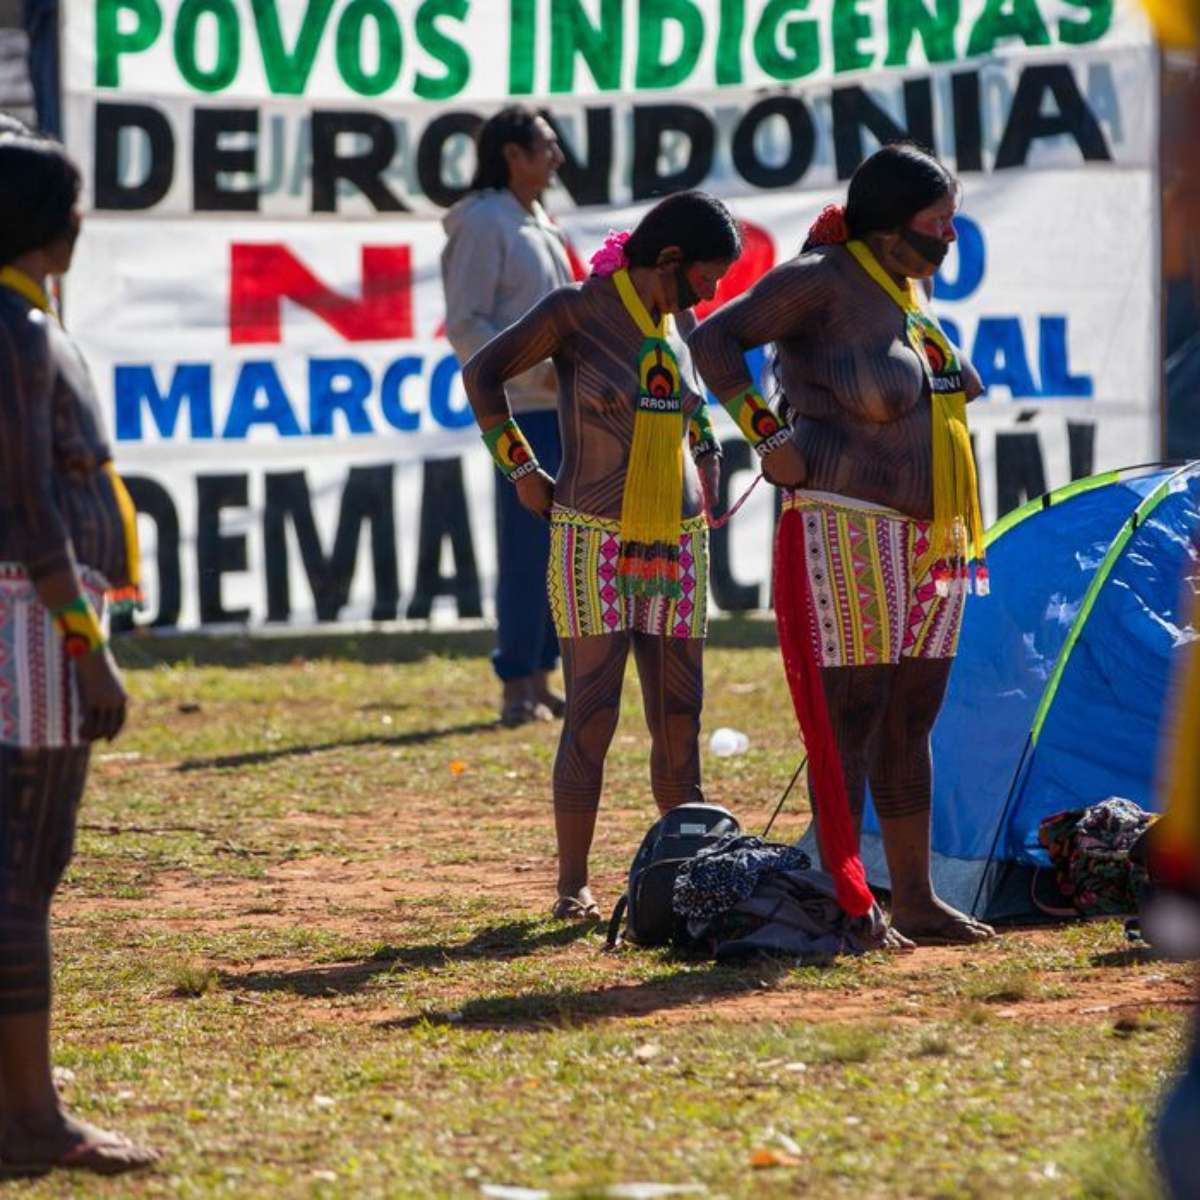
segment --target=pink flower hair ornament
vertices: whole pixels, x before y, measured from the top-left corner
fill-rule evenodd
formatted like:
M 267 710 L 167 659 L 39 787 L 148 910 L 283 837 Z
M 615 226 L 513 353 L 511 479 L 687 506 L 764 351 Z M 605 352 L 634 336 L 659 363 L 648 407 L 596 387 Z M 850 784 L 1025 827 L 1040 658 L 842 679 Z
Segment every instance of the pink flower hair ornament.
M 624 248 L 631 235 L 629 231 L 610 230 L 601 248 L 594 253 L 589 260 L 593 275 L 601 277 L 611 276 L 617 271 L 628 267 L 629 263 Z
M 806 247 L 812 247 L 835 244 L 845 244 L 849 239 L 849 231 L 846 224 L 844 206 L 829 203 L 820 213 L 808 231 Z

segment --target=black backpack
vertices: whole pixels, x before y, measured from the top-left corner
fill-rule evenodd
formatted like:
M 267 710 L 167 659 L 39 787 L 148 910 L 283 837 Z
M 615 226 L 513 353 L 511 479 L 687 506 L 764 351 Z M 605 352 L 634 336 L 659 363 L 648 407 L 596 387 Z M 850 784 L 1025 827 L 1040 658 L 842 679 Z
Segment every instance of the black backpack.
M 739 822 L 729 811 L 719 805 L 697 802 L 677 806 L 659 819 L 647 832 L 631 864 L 626 892 L 617 902 L 608 926 L 607 944 L 610 949 L 621 941 L 620 927 L 622 916 L 627 917 L 624 938 L 641 946 L 661 946 L 673 941 L 682 922 L 675 914 L 672 901 L 675 879 L 682 864 L 722 837 L 740 832 Z

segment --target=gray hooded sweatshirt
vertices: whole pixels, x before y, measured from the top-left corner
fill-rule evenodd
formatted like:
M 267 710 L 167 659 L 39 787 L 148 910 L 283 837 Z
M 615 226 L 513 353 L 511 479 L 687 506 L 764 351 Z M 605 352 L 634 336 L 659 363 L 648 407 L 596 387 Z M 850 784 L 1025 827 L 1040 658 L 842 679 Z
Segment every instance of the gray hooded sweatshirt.
M 446 306 L 448 339 L 462 365 L 497 333 L 521 318 L 549 292 L 572 281 L 573 275 L 562 234 L 535 200 L 533 212 L 528 212 L 507 188 L 470 194 L 454 205 L 442 220 L 448 239 L 440 259 Z M 546 360 L 505 384 L 506 395 L 513 413 L 552 409 L 557 407 L 557 378 L 552 362 Z

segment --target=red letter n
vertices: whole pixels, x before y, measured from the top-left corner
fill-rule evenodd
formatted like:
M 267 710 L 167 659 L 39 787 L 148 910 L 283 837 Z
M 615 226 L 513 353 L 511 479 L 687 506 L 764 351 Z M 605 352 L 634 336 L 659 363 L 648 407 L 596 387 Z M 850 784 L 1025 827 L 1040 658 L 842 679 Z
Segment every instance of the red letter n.
M 231 245 L 231 264 L 229 320 L 231 344 L 280 343 L 280 301 L 286 298 L 312 311 L 347 341 L 410 339 L 413 335 L 410 248 L 406 246 L 363 246 L 361 250 L 362 299 L 352 300 L 328 288 L 283 244 L 236 244 Z

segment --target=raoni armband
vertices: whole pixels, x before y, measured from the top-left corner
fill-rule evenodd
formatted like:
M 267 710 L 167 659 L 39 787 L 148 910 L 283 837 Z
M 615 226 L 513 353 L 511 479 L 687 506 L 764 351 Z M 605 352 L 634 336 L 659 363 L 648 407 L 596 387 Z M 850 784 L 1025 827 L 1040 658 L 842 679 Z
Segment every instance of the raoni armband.
M 62 638 L 64 647 L 69 657 L 77 659 L 104 647 L 106 643 L 100 623 L 90 602 L 82 595 L 63 606 L 50 611 Z
M 724 407 L 760 458 L 764 457 L 787 441 L 790 436 L 790 430 L 780 422 L 755 388 L 748 388 L 724 403 Z
M 539 469 L 539 464 L 530 446 L 514 420 L 510 417 L 503 423 L 483 432 L 483 440 L 501 473 L 513 483 Z
M 702 403 L 691 416 L 688 426 L 689 447 L 693 460 L 697 462 L 706 455 L 713 454 L 721 456 L 721 447 L 712 428 L 707 403 Z

